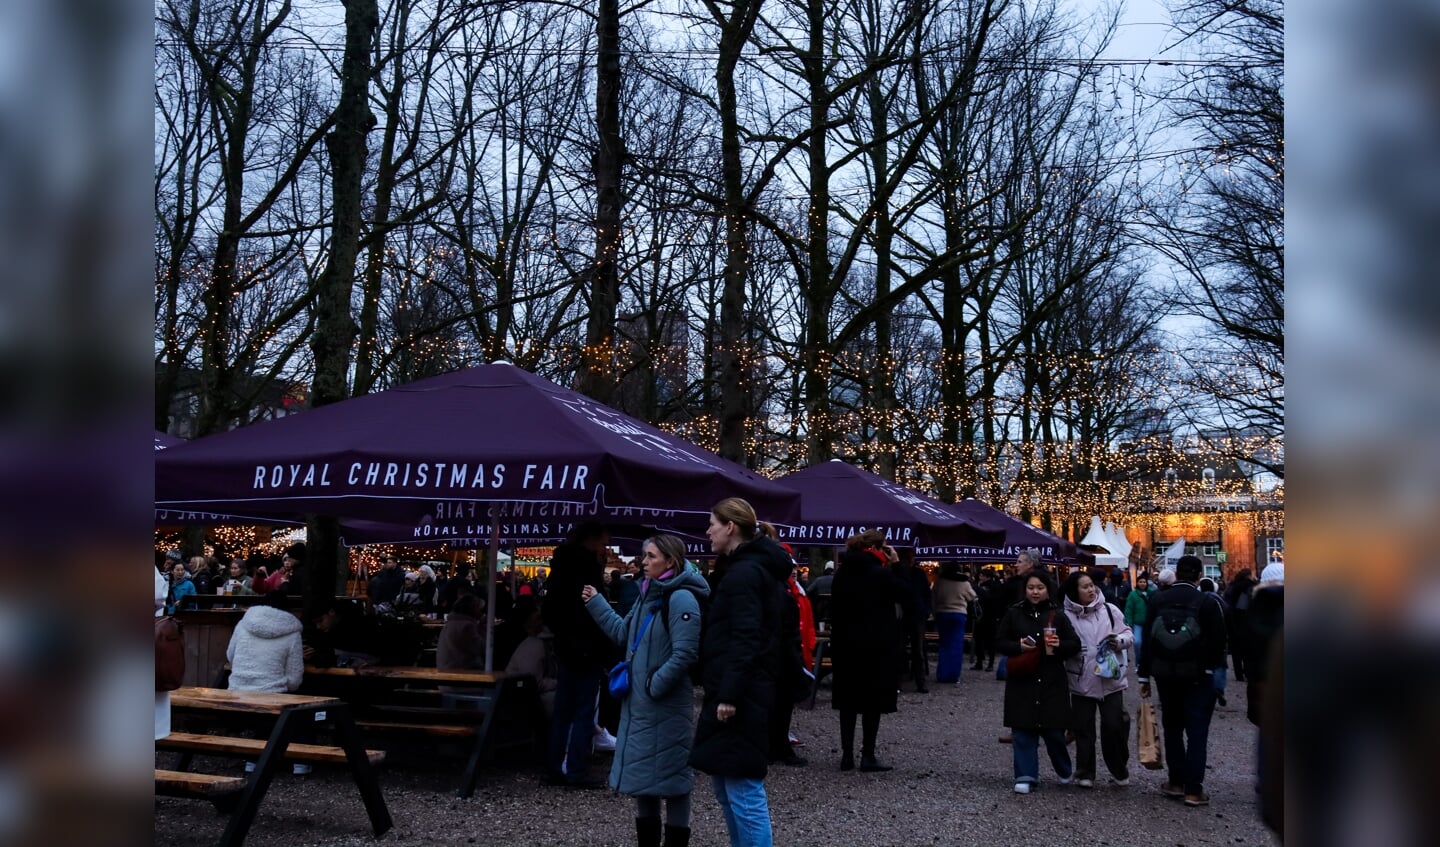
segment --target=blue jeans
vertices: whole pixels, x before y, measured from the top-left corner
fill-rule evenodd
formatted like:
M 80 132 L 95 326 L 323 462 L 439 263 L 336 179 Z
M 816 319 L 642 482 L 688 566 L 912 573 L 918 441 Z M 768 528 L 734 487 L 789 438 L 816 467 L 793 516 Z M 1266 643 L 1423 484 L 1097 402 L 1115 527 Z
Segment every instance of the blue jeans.
M 1037 783 L 1039 776 L 1038 745 L 1043 737 L 1049 757 L 1057 775 L 1063 779 L 1068 779 L 1073 773 L 1072 763 L 1065 744 L 1065 729 L 1051 728 L 1039 730 L 1012 728 L 1012 749 L 1014 765 L 1015 782 Z
M 1138 668 L 1144 625 L 1140 624 L 1132 624 L 1133 644 L 1131 652 L 1135 659 L 1135 664 Z
M 959 682 L 964 664 L 964 653 L 966 613 L 945 612 L 935 614 L 939 644 L 939 648 L 935 677 L 936 683 L 955 683 Z
M 1207 761 L 1208 734 L 1217 696 L 1212 678 L 1207 675 L 1201 680 L 1157 679 L 1163 741 L 1168 764 L 1169 782 L 1173 785 L 1182 786 L 1186 794 L 1202 794 Z
M 725 819 L 731 847 L 773 847 L 773 841 L 770 814 L 763 780 L 712 776 L 712 783 L 716 797 Z
M 552 776 L 561 776 L 561 762 L 565 763 L 565 779 L 571 783 L 588 779 L 589 761 L 593 742 L 600 674 L 591 664 L 579 665 L 558 661 L 554 713 L 551 721 L 549 743 L 547 751 L 547 773 Z

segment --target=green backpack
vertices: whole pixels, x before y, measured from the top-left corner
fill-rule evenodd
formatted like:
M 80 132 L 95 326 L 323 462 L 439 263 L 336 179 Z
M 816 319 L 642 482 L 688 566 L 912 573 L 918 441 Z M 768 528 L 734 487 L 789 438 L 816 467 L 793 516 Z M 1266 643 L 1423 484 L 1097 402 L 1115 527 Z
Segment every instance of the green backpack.
M 1201 630 L 1198 619 L 1201 600 L 1192 606 L 1168 606 L 1158 610 L 1149 627 L 1150 672 L 1154 677 L 1175 678 L 1195 678 L 1201 675 Z

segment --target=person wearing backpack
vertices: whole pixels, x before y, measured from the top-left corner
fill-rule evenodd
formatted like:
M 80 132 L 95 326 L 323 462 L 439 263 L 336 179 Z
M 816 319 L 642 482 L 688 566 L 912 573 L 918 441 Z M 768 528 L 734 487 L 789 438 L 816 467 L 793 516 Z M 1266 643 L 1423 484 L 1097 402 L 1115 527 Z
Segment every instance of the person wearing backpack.
M 611 788 L 636 800 L 636 830 L 639 847 L 659 847 L 662 843 L 661 800 L 664 804 L 663 847 L 684 847 L 689 843 L 694 775 L 689 763 L 693 736 L 693 688 L 689 670 L 698 658 L 702 626 L 700 598 L 710 594 L 706 580 L 686 565 L 683 542 L 674 535 L 657 535 L 643 542 L 642 577 L 636 584 L 638 598 L 623 617 L 615 612 L 593 585 L 585 585 L 581 594 L 586 610 L 612 642 L 627 649 L 626 659 L 630 662 L 630 688 L 621 698 L 618 739 L 609 780 Z
M 1185 806 L 1208 806 L 1210 799 L 1204 789 L 1209 727 L 1218 696 L 1213 680 L 1214 670 L 1225 666 L 1226 626 L 1218 596 L 1203 594 L 1197 584 L 1203 571 L 1200 558 L 1185 554 L 1176 563 L 1174 585 L 1153 598 L 1145 639 L 1141 646 L 1139 676 L 1142 698 L 1150 696 L 1152 678 L 1158 687 L 1163 741 L 1170 776 L 1160 791 L 1167 797 L 1184 799 Z
M 1113 785 L 1129 786 L 1128 747 L 1129 717 L 1123 700 L 1128 681 L 1126 675 L 1128 665 L 1124 653 L 1134 640 L 1122 612 L 1105 598 L 1089 574 L 1076 571 L 1066 580 L 1063 590 L 1065 612 L 1081 642 L 1081 652 L 1066 661 L 1071 697 L 1072 728 L 1076 739 L 1075 762 L 1075 784 L 1083 789 L 1093 787 L 1096 770 L 1096 712 L 1100 714 L 1100 748 Z

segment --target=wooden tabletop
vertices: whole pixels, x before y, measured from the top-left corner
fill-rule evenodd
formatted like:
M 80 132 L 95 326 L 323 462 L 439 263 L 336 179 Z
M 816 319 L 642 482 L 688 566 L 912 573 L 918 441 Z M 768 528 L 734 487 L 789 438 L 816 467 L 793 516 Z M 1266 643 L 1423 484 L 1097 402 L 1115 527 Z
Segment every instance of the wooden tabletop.
M 305 673 L 312 676 L 351 678 L 393 679 L 403 681 L 423 681 L 443 683 L 495 684 L 507 678 L 503 671 L 492 672 L 476 671 L 443 671 L 433 668 L 375 665 L 356 667 L 321 667 L 306 664 Z
M 196 687 L 183 687 L 171 692 L 171 707 L 278 715 L 287 708 L 297 707 L 308 708 L 326 708 L 343 704 L 342 700 L 333 697 L 244 691 Z

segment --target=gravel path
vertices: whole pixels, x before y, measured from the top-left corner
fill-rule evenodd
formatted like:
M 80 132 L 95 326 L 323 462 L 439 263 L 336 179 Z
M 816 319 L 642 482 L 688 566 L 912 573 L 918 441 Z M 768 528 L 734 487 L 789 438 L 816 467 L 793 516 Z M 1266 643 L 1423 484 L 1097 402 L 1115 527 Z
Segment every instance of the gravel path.
M 1207 786 L 1213 805 L 1191 809 L 1158 794 L 1164 773 L 1132 765 L 1131 787 L 1106 786 L 1103 761 L 1095 790 L 1058 785 L 1041 750 L 1041 789 L 1027 797 L 1012 793 L 1010 746 L 998 743 L 1003 683 L 967 670 L 961 685 L 932 686 L 930 694 L 902 693 L 899 712 L 882 719 L 878 756 L 896 770 L 880 774 L 839 771 L 838 720 L 823 686 L 815 711 L 795 710 L 794 731 L 806 744 L 798 750 L 811 761 L 807 768 L 772 767 L 767 783 L 777 846 L 1085 844 L 1106 845 L 1276 845 L 1253 809 L 1253 727 L 1246 721 L 1243 685 L 1231 685 L 1228 707 L 1217 708 L 1210 738 Z M 633 845 L 633 801 L 608 791 L 575 792 L 539 785 L 537 772 L 515 764 L 492 765 L 473 797 L 462 801 L 451 793 L 463 763 L 422 753 L 382 765 L 382 785 L 396 826 L 377 843 L 371 836 L 358 793 L 342 772 L 321 768 L 308 777 L 281 776 L 273 783 L 247 839 L 248 847 L 300 847 L 304 845 Z M 155 805 L 155 845 L 214 844 L 225 822 L 204 802 L 159 798 Z M 695 794 L 692 845 L 727 845 L 724 825 L 705 777 L 700 776 Z M 239 763 L 199 759 L 196 769 L 240 773 Z M 597 773 L 608 773 L 609 755 L 597 757 Z M 1127 696 L 1133 714 L 1138 698 L 1133 680 Z M 157 763 L 170 764 L 170 754 L 157 754 Z

